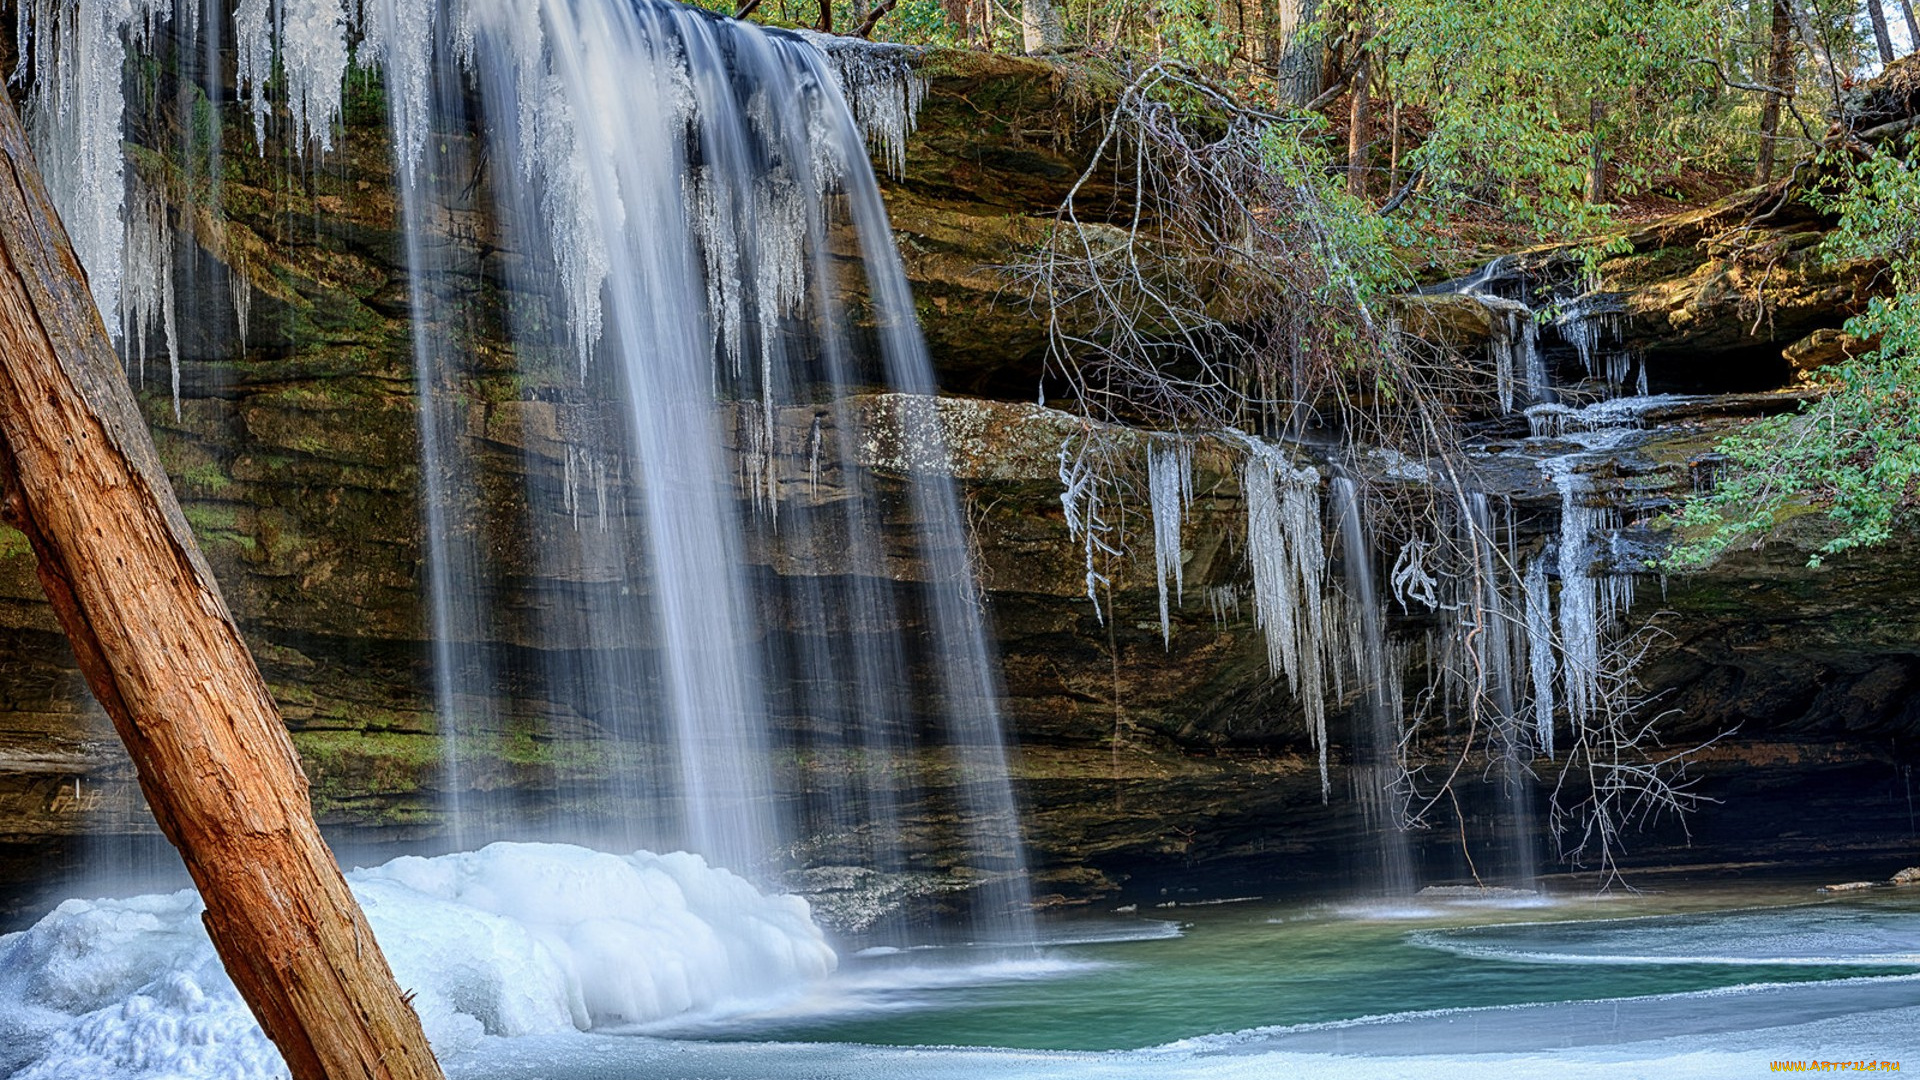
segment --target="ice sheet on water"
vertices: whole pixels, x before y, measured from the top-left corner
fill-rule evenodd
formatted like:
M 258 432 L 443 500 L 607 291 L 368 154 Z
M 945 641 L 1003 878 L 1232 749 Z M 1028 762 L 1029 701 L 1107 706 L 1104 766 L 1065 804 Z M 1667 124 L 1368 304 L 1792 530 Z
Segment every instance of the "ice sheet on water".
M 742 1007 L 796 992 L 834 971 L 838 960 L 798 897 L 763 895 L 746 881 L 686 853 L 613 855 L 565 845 L 497 844 L 480 851 L 429 858 L 407 857 L 347 875 L 400 983 L 410 991 L 436 1050 L 458 1050 L 487 1035 L 528 1035 L 653 1022 L 677 1015 Z M 29 930 L 0 938 L 0 1070 L 17 1067 L 19 1080 L 106 1076 L 244 1078 L 285 1076 L 284 1067 L 231 985 L 200 924 L 200 899 L 190 889 L 172 895 L 66 902 Z
M 1437 930 L 1411 935 L 1411 943 L 1473 958 L 1539 963 L 1632 965 L 1829 966 L 1920 967 L 1920 912 L 1868 904 L 1821 904 L 1801 907 L 1767 908 L 1699 915 L 1667 915 L 1584 921 L 1567 924 L 1509 924 Z
M 1409 1013 L 1196 1038 L 1145 1050 L 1113 1053 L 1029 1051 L 958 1047 L 896 1047 L 817 1043 L 680 1043 L 576 1035 L 491 1044 L 486 1059 L 457 1060 L 448 1071 L 457 1080 L 697 1080 L 720 1076 L 752 1076 L 768 1080 L 1077 1080 L 1253 1080 L 1300 1076 L 1326 1080 L 1479 1080 L 1490 1075 L 1606 1080 L 1623 1076 L 1686 1080 L 1744 1080 L 1766 1071 L 1765 1061 L 1784 1057 L 1899 1060 L 1920 1054 L 1920 1009 L 1911 1006 L 1912 980 L 1854 980 L 1592 1001 Z

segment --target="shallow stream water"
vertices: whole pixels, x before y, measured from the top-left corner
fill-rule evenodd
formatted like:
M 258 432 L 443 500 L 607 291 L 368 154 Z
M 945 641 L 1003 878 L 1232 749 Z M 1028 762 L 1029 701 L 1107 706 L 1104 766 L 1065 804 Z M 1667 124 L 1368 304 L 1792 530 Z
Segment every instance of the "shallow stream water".
M 549 1080 L 1026 1077 L 1466 1076 L 1495 1067 L 1515 1075 L 1756 1076 L 1782 1061 L 1920 1062 L 1920 889 L 1878 889 L 1823 897 L 1810 883 L 1674 886 L 1632 894 L 1334 903 L 1245 901 L 1073 915 L 1044 922 L 1038 944 L 1017 947 L 830 944 L 795 897 L 769 895 L 689 854 L 614 856 L 567 845 L 521 845 L 427 859 L 405 858 L 349 875 L 382 945 L 455 1080 Z M 282 1075 L 277 1057 L 238 998 L 199 926 L 197 896 L 185 891 L 119 900 L 69 901 L 29 931 L 0 937 L 0 1076 L 251 1079 Z
M 1809 885 L 1703 889 L 1491 904 L 1442 901 L 1340 905 L 1238 903 L 1056 921 L 1037 954 L 958 949 L 876 951 L 847 957 L 834 977 L 774 1010 L 649 1028 L 647 1034 L 502 1044 L 484 1061 L 454 1062 L 457 1075 L 475 1077 L 1048 1077 L 1481 1075 L 1497 1063 L 1514 1074 L 1758 1076 L 1776 1060 L 1905 1061 L 1920 1069 L 1920 889 L 1821 899 Z

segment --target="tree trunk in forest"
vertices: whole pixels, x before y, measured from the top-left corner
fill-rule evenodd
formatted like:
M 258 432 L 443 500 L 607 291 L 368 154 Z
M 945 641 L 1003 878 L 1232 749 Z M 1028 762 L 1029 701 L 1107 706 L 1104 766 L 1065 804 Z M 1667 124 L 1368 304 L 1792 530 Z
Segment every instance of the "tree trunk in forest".
M 1763 184 L 1771 182 L 1776 156 L 1776 145 L 1782 104 L 1794 94 L 1793 20 L 1790 0 L 1772 0 L 1771 43 L 1767 83 L 1771 90 L 1763 98 L 1761 118 L 1760 143 L 1755 172 L 1755 182 Z
M 1325 84 L 1322 79 L 1323 52 L 1305 32 L 1315 17 L 1316 0 L 1267 0 L 1266 24 L 1269 41 L 1268 54 L 1279 97 L 1289 104 L 1304 105 L 1317 97 Z
M 1063 46 L 1065 39 L 1063 24 L 1058 10 L 1052 0 L 1021 0 L 1021 23 L 1024 52 L 1031 54 Z
M 1366 190 L 1368 148 L 1371 141 L 1371 113 L 1370 56 L 1363 52 L 1358 58 L 1352 75 L 1348 163 L 1348 188 L 1353 195 L 1364 197 Z
M 10 103 L 0 101 L 0 242 L 0 470 L 6 519 L 26 534 L 36 555 L 39 578 L 92 690 L 125 742 L 158 825 L 180 853 L 206 904 L 205 925 L 232 979 L 298 1080 L 433 1080 L 441 1075 L 421 1029 L 312 818 L 306 779 L 276 708 L 182 515 L 69 242 L 37 174 L 23 130 Z
M 1866 0 L 1867 9 L 1874 34 L 1879 56 L 1883 64 L 1891 64 L 1895 58 L 1887 22 L 1881 0 Z
M 1910 54 L 1920 50 L 1920 19 L 1916 19 L 1916 11 L 1914 0 L 1900 0 L 1900 5 L 1909 34 L 1908 45 Z
M 1400 168 L 1402 147 L 1401 104 L 1398 95 L 1393 93 L 1395 87 L 1389 85 L 1388 89 L 1391 100 L 1390 113 L 1389 176 L 1387 188 L 1388 192 L 1397 192 L 1400 186 L 1401 174 Z

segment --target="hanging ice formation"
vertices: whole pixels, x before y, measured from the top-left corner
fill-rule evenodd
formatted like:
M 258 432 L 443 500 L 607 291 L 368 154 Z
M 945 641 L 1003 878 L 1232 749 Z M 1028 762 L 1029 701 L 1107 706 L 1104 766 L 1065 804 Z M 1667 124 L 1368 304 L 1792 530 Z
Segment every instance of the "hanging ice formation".
M 802 32 L 802 36 L 825 54 L 837 75 L 853 117 L 872 147 L 882 154 L 890 174 L 897 178 L 905 173 L 907 138 L 915 131 L 920 107 L 926 92 L 926 83 L 912 63 L 912 50 L 896 46 L 875 46 L 856 38 Z
M 1184 593 L 1184 575 L 1182 557 L 1182 514 L 1192 500 L 1192 445 L 1185 440 L 1155 440 L 1148 442 L 1147 466 L 1150 509 L 1153 527 L 1160 624 L 1164 643 L 1170 645 L 1171 631 L 1169 600 L 1169 581 L 1173 582 L 1173 593 L 1176 600 Z
M 134 182 L 128 204 L 124 248 L 125 269 L 120 334 L 125 350 L 134 353 L 140 373 L 144 376 L 147 342 L 156 328 L 160 331 L 167 351 L 173 409 L 176 420 L 180 414 L 180 359 L 173 272 L 173 234 L 167 224 L 167 209 L 159 194 L 143 183 Z
M 1251 572 L 1256 624 L 1264 631 L 1271 669 L 1285 674 L 1294 696 L 1303 709 L 1310 738 L 1318 754 L 1323 799 L 1330 793 L 1326 707 L 1330 687 L 1328 654 L 1337 636 L 1326 633 L 1326 545 L 1321 522 L 1318 471 L 1310 466 L 1295 468 L 1276 447 L 1248 438 L 1248 454 L 1241 471 L 1247 518 L 1247 549 Z
M 106 326 L 122 332 L 133 328 L 122 318 L 123 282 L 130 272 L 151 282 L 162 268 L 151 261 L 168 245 L 151 243 L 150 216 L 136 231 L 123 212 L 128 189 L 122 141 L 125 109 L 121 75 L 128 45 L 140 51 L 152 35 L 155 20 L 171 15 L 173 0 L 20 0 L 16 5 L 20 60 L 13 79 L 31 79 L 26 108 L 30 139 L 48 192 L 65 225 L 75 253 L 87 271 L 92 293 Z M 151 284 L 141 284 L 139 314 L 143 327 L 155 292 Z M 140 240 L 139 250 L 130 250 L 130 238 Z

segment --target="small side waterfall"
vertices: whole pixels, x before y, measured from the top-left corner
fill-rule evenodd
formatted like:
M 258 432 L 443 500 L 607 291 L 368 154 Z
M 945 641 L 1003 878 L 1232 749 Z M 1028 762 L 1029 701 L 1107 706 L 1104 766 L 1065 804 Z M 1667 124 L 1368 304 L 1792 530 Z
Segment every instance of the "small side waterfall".
M 1404 826 L 1406 796 L 1400 744 L 1404 709 L 1403 674 L 1384 630 L 1384 609 L 1374 585 L 1371 534 L 1365 524 L 1353 479 L 1337 475 L 1331 482 L 1331 497 L 1342 553 L 1342 579 L 1349 605 L 1348 624 L 1354 639 L 1348 649 L 1358 684 L 1360 704 L 1354 711 L 1352 743 L 1354 791 L 1377 848 L 1381 886 L 1388 897 L 1412 894 L 1416 884 L 1411 847 Z

